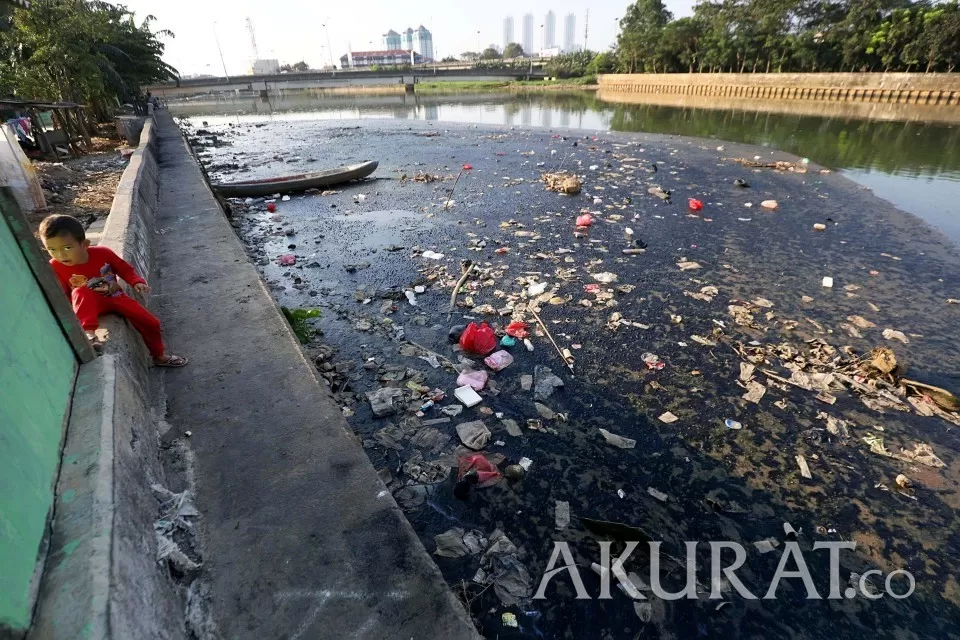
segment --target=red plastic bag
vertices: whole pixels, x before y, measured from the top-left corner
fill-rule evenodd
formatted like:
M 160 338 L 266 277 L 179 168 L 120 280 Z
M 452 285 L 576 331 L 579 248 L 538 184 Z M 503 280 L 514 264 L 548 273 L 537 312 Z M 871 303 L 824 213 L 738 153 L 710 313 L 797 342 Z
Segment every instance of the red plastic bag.
M 266 204 L 266 208 L 268 212 L 276 212 L 277 208 L 275 204 L 276 203 L 271 202 Z
M 576 227 L 587 227 L 591 226 L 594 220 L 590 213 L 581 215 L 576 218 Z
M 513 321 L 506 327 L 505 332 L 508 335 L 520 339 L 529 337 L 528 325 L 526 323 L 519 321 Z
M 473 169 L 472 165 L 468 164 L 463 164 L 462 167 L 463 170 L 468 171 Z
M 477 487 L 482 488 L 490 486 L 499 481 L 502 476 L 497 467 L 488 461 L 483 454 L 477 453 L 464 456 L 458 457 L 458 481 L 462 480 L 468 472 L 475 470 L 478 477 Z
M 692 211 L 699 211 L 703 209 L 703 203 L 697 199 L 689 198 L 688 201 L 689 209 Z
M 471 322 L 464 331 L 460 337 L 459 344 L 465 351 L 480 355 L 487 355 L 496 348 L 497 342 L 493 329 L 485 322 L 478 326 L 475 322 Z

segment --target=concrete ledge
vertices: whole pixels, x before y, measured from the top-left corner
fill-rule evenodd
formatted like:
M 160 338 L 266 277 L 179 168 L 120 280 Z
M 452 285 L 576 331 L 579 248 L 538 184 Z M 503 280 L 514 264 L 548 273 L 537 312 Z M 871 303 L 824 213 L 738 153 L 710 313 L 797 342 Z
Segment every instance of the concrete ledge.
M 185 638 L 183 601 L 166 567 L 157 562 L 157 544 L 153 526 L 159 507 L 149 485 L 164 482 L 154 409 L 161 392 L 151 371 L 151 361 L 140 335 L 121 317 L 109 315 L 100 320 L 109 335 L 102 358 L 81 367 L 75 391 L 54 516 L 51 553 L 41 585 L 41 600 L 30 638 L 99 639 L 155 638 L 177 640 Z M 153 246 L 159 185 L 152 118 L 145 121 L 139 145 L 121 179 L 99 244 L 110 248 L 134 266 L 149 282 L 154 275 Z
M 117 381 L 115 356 L 105 355 L 79 368 L 57 490 L 56 517 L 38 604 L 39 615 L 29 634 L 29 638 L 109 638 L 109 581 L 113 527 L 113 422 Z
M 198 525 L 205 566 L 203 579 L 210 582 L 212 616 L 226 639 L 236 640 L 272 638 L 471 639 L 478 637 L 469 618 L 375 470 L 274 301 L 209 188 L 182 135 L 167 112 L 157 114 L 163 177 L 161 224 L 169 230 L 159 237 L 162 289 L 177 293 L 163 298 L 163 317 L 173 343 L 191 357 L 191 365 L 167 378 L 169 421 L 173 426 L 164 439 L 174 441 L 190 429 L 189 445 L 196 455 L 197 506 L 204 515 Z

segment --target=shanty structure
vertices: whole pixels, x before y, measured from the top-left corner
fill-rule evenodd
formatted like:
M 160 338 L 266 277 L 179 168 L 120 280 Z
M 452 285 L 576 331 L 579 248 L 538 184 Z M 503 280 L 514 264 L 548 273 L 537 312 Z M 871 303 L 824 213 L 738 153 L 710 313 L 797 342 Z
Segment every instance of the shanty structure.
M 39 151 L 52 156 L 58 161 L 64 156 L 78 156 L 89 151 L 91 139 L 83 107 L 75 103 L 62 102 L 58 103 L 30 101 L 11 99 L 0 99 L 0 113 L 6 114 L 0 121 L 14 124 L 21 139 L 34 140 Z M 18 113 L 20 117 L 8 117 Z

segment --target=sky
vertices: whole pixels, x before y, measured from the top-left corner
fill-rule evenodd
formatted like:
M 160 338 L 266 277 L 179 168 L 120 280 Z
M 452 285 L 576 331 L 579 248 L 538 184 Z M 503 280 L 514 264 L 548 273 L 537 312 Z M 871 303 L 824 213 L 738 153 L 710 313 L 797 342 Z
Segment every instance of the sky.
M 503 46 L 503 18 L 511 14 L 514 18 L 515 40 L 520 40 L 522 16 L 531 12 L 535 17 L 535 45 L 539 49 L 540 39 L 539 27 L 546 12 L 552 9 L 557 16 L 557 39 L 562 41 L 563 19 L 568 13 L 576 14 L 576 44 L 583 46 L 585 11 L 589 7 L 589 33 L 587 45 L 594 50 L 603 50 L 614 44 L 619 19 L 630 2 L 625 0 L 486 0 L 482 3 L 411 0 L 402 1 L 368 0 L 362 2 L 309 2 L 298 0 L 112 0 L 133 11 L 140 18 L 155 15 L 154 29 L 170 29 L 176 38 L 166 40 L 165 60 L 185 75 L 200 74 L 224 75 L 224 64 L 229 75 L 247 74 L 253 54 L 245 18 L 252 19 L 260 58 L 278 58 L 282 64 L 304 60 L 315 69 L 330 63 L 330 49 L 336 65 L 350 47 L 355 51 L 382 49 L 382 35 L 391 29 L 399 32 L 422 24 L 433 33 L 435 56 L 442 57 L 477 50 L 478 34 L 481 48 L 493 44 Z M 666 7 L 679 17 L 691 14 L 695 0 L 665 0 Z M 223 56 L 222 64 L 213 33 L 219 38 Z

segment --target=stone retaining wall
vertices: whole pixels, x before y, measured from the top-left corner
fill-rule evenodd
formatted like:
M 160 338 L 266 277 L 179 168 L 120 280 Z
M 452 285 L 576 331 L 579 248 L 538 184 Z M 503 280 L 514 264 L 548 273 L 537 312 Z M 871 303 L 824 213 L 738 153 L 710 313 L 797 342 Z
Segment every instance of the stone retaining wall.
M 680 73 L 675 74 L 606 74 L 598 77 L 601 90 L 612 92 L 651 94 L 665 94 L 767 100 L 857 101 L 933 105 L 960 105 L 960 74 L 934 73 L 819 73 L 801 74 L 779 73 L 742 73 Z

